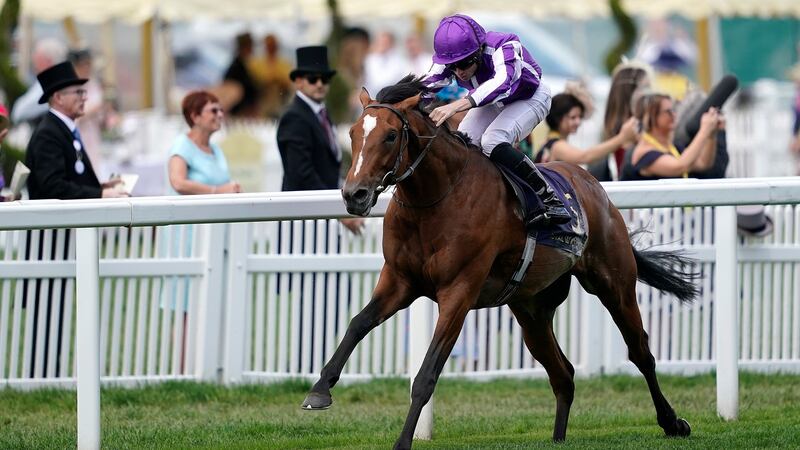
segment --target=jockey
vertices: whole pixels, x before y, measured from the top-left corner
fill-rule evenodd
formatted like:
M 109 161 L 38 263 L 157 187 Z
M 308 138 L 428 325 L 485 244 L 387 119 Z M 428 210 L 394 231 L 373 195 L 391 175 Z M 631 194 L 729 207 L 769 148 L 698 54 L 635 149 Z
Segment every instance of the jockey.
M 570 217 L 563 204 L 532 162 L 512 145 L 529 135 L 535 126 L 545 118 L 549 111 L 551 96 L 549 88 L 541 82 L 542 70 L 514 34 L 486 31 L 472 18 L 459 13 L 442 19 L 434 35 L 433 66 L 421 80 L 432 94 L 449 85 L 455 76 L 458 85 L 469 90 L 466 97 L 434 109 L 428 116 L 439 126 L 456 113 L 469 110 L 458 127 L 476 143 L 479 139 L 483 153 L 493 161 L 510 169 L 533 187 L 543 204 L 525 220 L 526 226 L 538 227 L 569 222 Z

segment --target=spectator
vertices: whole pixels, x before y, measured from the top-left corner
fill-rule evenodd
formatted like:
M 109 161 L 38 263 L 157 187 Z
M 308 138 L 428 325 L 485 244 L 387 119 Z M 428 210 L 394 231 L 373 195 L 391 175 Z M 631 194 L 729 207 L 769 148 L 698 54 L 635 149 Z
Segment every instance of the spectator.
M 11 113 L 11 121 L 16 124 L 24 122 L 30 122 L 35 126 L 38 122 L 48 111 L 48 106 L 38 101 L 43 93 L 42 87 L 37 79 L 30 87 L 27 92 L 17 99 L 12 108 Z M 34 70 L 38 74 L 53 66 L 57 63 L 65 59 L 67 51 L 66 46 L 56 39 L 50 38 L 46 38 L 37 42 L 32 54 L 32 62 Z
M 49 105 L 49 110 L 40 121 L 29 142 L 26 154 L 26 165 L 31 169 L 27 185 L 30 199 L 77 199 L 107 197 L 127 197 L 127 193 L 118 188 L 121 180 L 117 179 L 101 184 L 96 176 L 75 121 L 84 114 L 87 92 L 84 86 L 88 79 L 78 77 L 72 64 L 65 60 L 40 73 L 37 77 L 43 92 L 38 101 Z M 61 280 L 60 296 L 54 296 L 54 283 L 50 283 L 47 292 L 41 291 L 41 280 L 37 280 L 32 298 L 28 298 L 28 280 L 23 281 L 23 302 L 33 318 L 33 336 L 39 326 L 43 327 L 45 336 L 43 348 L 32 347 L 30 377 L 46 376 L 51 373 L 60 376 L 65 368 L 60 366 L 61 336 L 66 280 Z M 33 232 L 27 232 L 25 255 L 26 260 L 58 259 L 66 259 L 72 234 L 66 233 L 62 248 L 57 248 L 56 239 L 52 239 L 50 248 L 46 248 L 44 236 L 48 230 L 39 230 L 38 249 L 31 245 Z M 55 366 L 49 366 L 49 357 L 35 358 L 37 351 L 46 356 L 51 342 L 55 343 Z M 58 336 L 51 339 L 48 335 L 53 329 Z M 56 326 L 51 328 L 51 317 L 57 321 Z M 47 309 L 43 316 L 38 312 L 42 307 Z M 45 323 L 39 323 L 38 317 L 45 317 Z M 36 360 L 44 360 L 42 365 Z
M 571 145 L 566 139 L 576 132 L 583 119 L 589 117 L 593 111 L 591 97 L 583 88 L 576 84 L 568 83 L 564 92 L 553 97 L 550 111 L 546 119 L 546 123 L 550 129 L 545 143 L 535 157 L 535 162 L 564 161 L 576 164 L 590 164 L 606 156 L 620 147 L 626 147 L 635 143 L 637 136 L 637 120 L 632 117 L 625 122 L 617 135 L 601 143 L 587 149 L 583 150 Z
M 410 72 L 416 75 L 426 74 L 431 66 L 432 54 L 425 49 L 421 36 L 417 33 L 413 33 L 408 35 L 405 42 L 406 46 L 406 54 L 408 61 Z
M 256 118 L 258 110 L 258 90 L 248 69 L 247 64 L 253 53 L 253 43 L 252 36 L 248 33 L 243 33 L 236 36 L 236 52 L 235 56 L 223 77 L 225 81 L 231 81 L 237 83 L 242 89 L 242 95 L 239 101 L 229 110 L 232 116 Z
M 355 121 L 362 109 L 358 96 L 361 88 L 364 84 L 364 62 L 370 46 L 370 35 L 365 29 L 358 27 L 353 27 L 345 30 L 340 43 L 336 61 L 337 67 L 337 76 L 332 78 L 328 93 L 326 97 L 330 116 L 334 123 L 351 123 Z
M 104 109 L 103 89 L 101 83 L 93 77 L 92 54 L 88 48 L 69 50 L 67 59 L 72 63 L 79 78 L 89 79 L 85 85 L 87 96 L 83 115 L 77 122 L 88 155 L 93 162 L 98 173 L 102 173 L 102 154 L 101 147 L 102 143 L 101 132 Z
M 364 70 L 364 85 L 368 91 L 374 96 L 381 89 L 386 86 L 394 84 L 409 72 L 407 64 L 395 47 L 395 38 L 393 34 L 387 31 L 381 31 L 377 36 L 371 50 L 366 56 Z
M 694 87 L 688 91 L 683 100 L 676 105 L 676 126 L 673 138 L 674 145 L 682 152 L 687 148 L 699 126 L 700 115 L 697 114 L 709 106 L 721 108 L 727 97 L 720 97 L 719 89 L 724 88 L 725 78 L 731 78 L 727 76 L 711 89 L 711 95 L 707 95 L 698 88 Z M 720 123 L 716 135 L 716 148 L 713 166 L 708 169 L 700 171 L 690 171 L 689 177 L 704 179 L 725 178 L 727 169 L 730 159 L 727 149 L 726 122 L 724 116 L 720 114 Z M 739 101 L 746 97 L 740 96 Z
M 4 105 L 0 103 L 0 145 L 9 133 L 10 123 L 8 115 L 8 111 Z M 0 188 L 4 191 L 0 195 L 0 202 L 16 200 L 14 193 L 4 189 L 6 185 L 2 170 L 0 170 Z
M 268 33 L 263 40 L 264 48 L 264 57 L 251 59 L 248 66 L 261 93 L 259 115 L 274 119 L 279 118 L 290 98 L 292 91 L 292 86 L 288 76 L 291 69 L 291 64 L 279 54 L 279 45 L 276 36 Z
M 648 23 L 646 32 L 639 47 L 638 57 L 652 66 L 655 70 L 653 81 L 654 89 L 668 94 L 678 101 L 682 101 L 690 85 L 690 81 L 683 72 L 696 62 L 697 56 L 697 47 L 684 29 L 680 27 L 673 27 L 667 19 L 653 19 Z
M 185 120 L 190 128 L 188 132 L 177 137 L 169 152 L 168 176 L 172 194 L 179 195 L 236 193 L 242 192 L 240 185 L 231 179 L 226 159 L 220 147 L 216 144 L 210 142 L 210 136 L 221 128 L 224 115 L 223 109 L 217 97 L 206 91 L 194 91 L 185 96 L 182 102 L 182 112 Z M 186 355 L 186 341 L 189 331 L 186 326 L 189 307 L 190 277 L 173 277 L 163 279 L 160 307 L 176 310 L 178 297 L 182 298 L 182 332 L 180 336 L 180 363 L 179 372 L 184 374 Z M 162 257 L 191 257 L 193 252 L 194 229 L 192 225 L 167 226 L 162 230 L 166 244 L 160 250 Z M 173 329 L 173 340 L 177 339 L 177 330 Z M 181 241 L 185 245 L 181 249 Z
M 687 148 L 681 154 L 674 146 L 672 140 L 676 122 L 672 98 L 665 94 L 646 94 L 637 99 L 634 110 L 635 116 L 642 124 L 643 132 L 631 155 L 630 163 L 626 162 L 622 172 L 621 180 L 648 180 L 653 179 L 687 177 L 689 172 L 706 170 L 713 165 L 716 151 L 716 130 L 721 127 L 719 111 L 712 107 L 702 116 L 699 130 Z
M 297 49 L 297 66 L 290 74 L 290 78 L 294 83 L 296 91 L 295 98 L 280 120 L 277 132 L 277 140 L 284 171 L 282 191 L 333 189 L 339 189 L 340 183 L 341 150 L 338 145 L 334 130 L 327 113 L 324 102 L 329 88 L 329 84 L 336 71 L 329 68 L 326 46 L 311 46 Z M 358 235 L 363 224 L 363 218 L 342 219 L 342 224 Z
M 169 152 L 168 173 L 170 185 L 174 193 L 182 195 L 199 194 L 237 193 L 242 191 L 240 185 L 231 179 L 226 159 L 219 145 L 210 142 L 210 136 L 221 128 L 224 115 L 223 110 L 216 96 L 205 91 L 196 91 L 187 95 L 182 102 L 182 113 L 190 129 L 187 134 L 179 134 Z
M 648 88 L 652 77 L 650 67 L 641 63 L 632 61 L 625 61 L 614 69 L 610 88 L 605 109 L 602 141 L 608 140 L 619 134 L 623 124 L 632 117 L 631 103 L 635 92 Z M 600 181 L 615 181 L 619 179 L 625 155 L 626 147 L 620 146 L 604 160 L 599 161 L 588 168 L 589 172 Z
M 800 62 L 796 62 L 790 69 L 788 73 L 790 79 L 794 82 L 795 86 L 794 104 L 793 105 L 794 119 L 790 144 L 790 152 L 794 155 L 797 162 L 796 173 L 800 176 Z M 800 43 L 798 43 L 798 54 L 800 54 Z
M 37 76 L 43 90 L 39 103 L 49 103 L 49 113 L 44 116 L 31 137 L 26 154 L 26 164 L 31 171 L 28 181 L 30 199 L 72 199 L 127 196 L 127 194 L 116 187 L 122 180 L 117 179 L 101 184 L 98 180 L 75 122 L 84 112 L 87 95 L 86 89 L 82 87 L 88 80 L 77 76 L 74 68 L 70 62 L 65 61 L 46 70 Z

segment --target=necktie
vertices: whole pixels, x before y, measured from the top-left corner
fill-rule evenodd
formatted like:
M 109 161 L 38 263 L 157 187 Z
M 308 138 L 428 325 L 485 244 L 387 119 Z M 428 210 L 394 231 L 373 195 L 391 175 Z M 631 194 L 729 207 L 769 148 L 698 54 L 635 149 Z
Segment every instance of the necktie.
M 329 146 L 332 152 L 338 161 L 339 161 L 341 157 L 340 153 L 333 130 L 332 126 L 327 114 L 326 109 L 322 108 L 318 114 L 319 119 L 322 126 L 326 133 L 328 140 Z
M 85 149 L 80 133 L 77 127 L 72 131 L 72 133 L 74 140 L 74 141 L 78 143 L 80 148 L 77 147 L 79 146 L 74 144 L 74 145 L 76 147 L 76 151 L 84 151 Z
M 74 170 L 78 175 L 82 175 L 85 170 L 85 164 L 83 161 L 83 157 L 85 150 L 79 131 L 77 127 L 72 131 L 73 139 L 73 146 L 76 152 L 76 160 L 74 166 Z

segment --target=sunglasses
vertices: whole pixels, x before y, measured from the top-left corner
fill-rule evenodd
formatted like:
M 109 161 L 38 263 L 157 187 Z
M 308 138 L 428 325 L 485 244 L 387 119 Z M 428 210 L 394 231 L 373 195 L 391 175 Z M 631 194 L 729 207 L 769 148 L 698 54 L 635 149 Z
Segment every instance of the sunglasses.
M 665 113 L 670 115 L 671 116 L 675 116 L 676 113 L 675 113 L 674 109 L 670 108 L 662 110 L 658 113 L 663 114 Z
M 224 110 L 220 107 L 213 107 L 207 110 L 207 111 L 211 112 L 214 115 L 221 114 L 219 113 L 224 113 Z
M 478 61 L 479 56 L 476 52 L 476 54 L 462 60 L 452 63 L 446 65 L 446 68 L 452 71 L 459 70 L 466 70 Z
M 304 78 L 312 85 L 317 83 L 318 81 L 322 81 L 322 83 L 326 85 L 330 82 L 330 77 L 317 74 L 313 74 L 315 75 L 306 75 Z
M 81 97 L 88 95 L 88 91 L 86 89 L 82 88 L 77 88 L 79 89 L 64 91 L 61 93 L 64 95 L 73 95 L 73 94 L 77 95 Z

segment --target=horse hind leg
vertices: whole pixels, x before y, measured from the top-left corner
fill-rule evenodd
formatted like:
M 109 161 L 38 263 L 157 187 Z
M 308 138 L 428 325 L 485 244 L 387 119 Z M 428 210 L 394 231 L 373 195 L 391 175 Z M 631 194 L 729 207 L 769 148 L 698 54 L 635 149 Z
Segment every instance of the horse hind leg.
M 629 350 L 629 358 L 645 377 L 657 414 L 657 420 L 667 436 L 689 436 L 691 429 L 687 421 L 678 417 L 660 389 L 655 370 L 655 360 L 649 348 L 649 338 L 643 327 L 641 316 L 636 297 L 636 266 L 632 254 L 625 256 L 625 252 L 609 251 L 605 259 L 606 265 L 575 273 L 585 290 L 597 296 L 609 312 L 620 331 Z
M 555 337 L 552 326 L 556 305 L 560 304 L 568 295 L 571 276 L 566 273 L 543 291 L 539 293 L 533 301 L 525 303 L 520 302 L 508 304 L 522 329 L 525 343 L 534 358 L 544 367 L 547 372 L 552 389 L 556 398 L 556 411 L 553 437 L 553 441 L 561 441 L 565 440 L 570 409 L 574 398 L 574 368 L 561 349 Z

